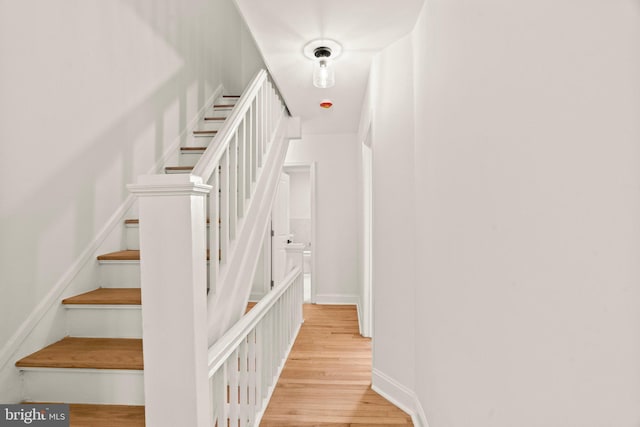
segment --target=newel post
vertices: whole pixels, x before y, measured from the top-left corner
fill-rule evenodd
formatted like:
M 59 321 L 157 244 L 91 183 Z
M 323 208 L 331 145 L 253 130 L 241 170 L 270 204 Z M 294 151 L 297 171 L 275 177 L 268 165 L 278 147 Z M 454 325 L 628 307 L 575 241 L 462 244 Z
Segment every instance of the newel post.
M 196 427 L 210 427 L 207 347 L 207 312 L 206 197 L 212 187 L 202 183 L 199 177 L 187 175 L 151 175 L 139 177 L 138 183 L 128 187 L 138 197 L 139 201 L 143 335 L 144 377 L 146 425 L 157 427 L 191 426 Z

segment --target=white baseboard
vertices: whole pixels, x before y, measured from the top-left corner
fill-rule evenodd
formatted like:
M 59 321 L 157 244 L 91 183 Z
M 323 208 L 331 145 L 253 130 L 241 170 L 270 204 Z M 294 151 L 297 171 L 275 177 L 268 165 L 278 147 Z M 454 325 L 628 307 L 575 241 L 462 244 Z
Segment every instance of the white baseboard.
M 315 298 L 315 303 L 323 305 L 358 305 L 359 301 L 359 295 L 339 294 L 317 294 Z
M 428 423 L 423 408 L 414 391 L 406 387 L 387 375 L 374 368 L 372 371 L 372 389 L 386 399 L 411 416 L 414 427 L 428 427 Z
M 59 303 L 64 292 L 72 284 L 74 279 L 81 271 L 88 262 L 94 261 L 101 245 L 118 225 L 122 226 L 127 213 L 136 199 L 133 195 L 129 195 L 117 209 L 84 250 L 54 285 L 49 292 L 32 311 L 26 319 L 18 328 L 14 334 L 9 338 L 0 351 L 0 372 L 9 363 L 19 351 L 21 346 L 38 325 L 47 312 Z M 160 160 L 147 173 L 154 173 L 163 168 L 167 159 L 177 151 L 183 134 L 190 131 L 195 126 L 215 100 L 224 92 L 221 84 L 212 94 L 198 113 L 175 139 Z
M 359 331 L 360 335 L 364 337 L 363 330 L 362 314 L 361 307 L 360 299 L 358 299 L 358 303 L 356 305 L 357 314 Z

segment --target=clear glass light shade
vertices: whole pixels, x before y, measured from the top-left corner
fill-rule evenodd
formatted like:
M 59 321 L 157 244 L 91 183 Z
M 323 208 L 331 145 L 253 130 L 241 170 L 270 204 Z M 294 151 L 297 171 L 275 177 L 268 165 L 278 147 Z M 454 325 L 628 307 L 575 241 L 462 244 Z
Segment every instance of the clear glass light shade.
M 335 85 L 335 74 L 334 70 L 330 61 L 323 58 L 314 64 L 313 81 L 314 86 L 320 88 L 329 88 Z

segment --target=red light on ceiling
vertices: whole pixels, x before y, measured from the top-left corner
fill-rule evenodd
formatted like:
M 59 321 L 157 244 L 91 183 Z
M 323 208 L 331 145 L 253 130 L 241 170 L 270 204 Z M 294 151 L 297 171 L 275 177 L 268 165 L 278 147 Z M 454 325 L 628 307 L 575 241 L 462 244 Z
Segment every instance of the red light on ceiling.
M 332 107 L 333 105 L 332 101 L 327 99 L 323 100 L 319 104 L 321 108 L 328 109 Z

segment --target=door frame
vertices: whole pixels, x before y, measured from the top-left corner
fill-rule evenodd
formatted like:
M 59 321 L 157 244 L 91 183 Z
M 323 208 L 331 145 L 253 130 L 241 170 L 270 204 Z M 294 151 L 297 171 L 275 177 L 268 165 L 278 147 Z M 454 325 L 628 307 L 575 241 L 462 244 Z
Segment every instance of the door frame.
M 293 173 L 308 172 L 310 185 L 311 233 L 311 288 L 310 302 L 316 304 L 317 284 L 318 273 L 317 268 L 317 255 L 318 251 L 317 238 L 317 209 L 316 196 L 317 192 L 316 161 L 309 162 L 292 162 L 284 164 L 283 169 L 284 173 Z

